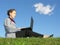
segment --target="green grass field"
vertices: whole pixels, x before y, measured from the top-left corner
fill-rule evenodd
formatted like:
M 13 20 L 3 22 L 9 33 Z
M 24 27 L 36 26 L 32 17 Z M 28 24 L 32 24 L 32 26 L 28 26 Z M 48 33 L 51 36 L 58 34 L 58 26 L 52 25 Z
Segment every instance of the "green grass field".
M 0 45 L 60 45 L 60 38 L 45 38 L 47 39 L 40 38 L 36 38 L 32 37 L 34 38 L 0 38 Z

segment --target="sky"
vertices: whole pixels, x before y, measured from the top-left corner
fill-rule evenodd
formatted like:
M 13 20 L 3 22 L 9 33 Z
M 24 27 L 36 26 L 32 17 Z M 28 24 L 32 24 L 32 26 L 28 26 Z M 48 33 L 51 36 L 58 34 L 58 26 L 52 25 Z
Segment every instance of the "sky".
M 60 0 L 0 0 L 0 37 L 5 37 L 4 21 L 6 17 L 7 18 L 8 18 L 7 14 L 7 10 L 12 9 L 16 9 L 17 14 L 16 15 L 15 19 L 14 19 L 16 23 L 16 25 L 19 29 L 20 26 L 20 28 L 25 27 L 29 27 L 30 25 L 30 21 L 32 20 L 30 20 L 32 16 L 34 20 L 33 31 L 41 34 L 46 34 L 51 35 L 49 34 L 54 34 L 54 37 L 60 37 L 60 19 L 59 21 L 60 17 Z

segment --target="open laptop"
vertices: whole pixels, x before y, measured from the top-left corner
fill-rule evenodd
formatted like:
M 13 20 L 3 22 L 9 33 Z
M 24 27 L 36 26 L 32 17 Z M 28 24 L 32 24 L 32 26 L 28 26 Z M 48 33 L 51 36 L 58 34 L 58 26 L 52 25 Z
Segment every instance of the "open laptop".
M 28 31 L 31 30 L 32 32 L 33 26 L 33 21 L 34 23 L 32 16 L 31 19 L 30 27 L 22 28 L 21 27 L 21 31 L 17 31 L 16 34 L 17 39 L 19 37 L 24 37 L 25 36 L 24 32 L 22 34 L 22 31 Z
M 33 25 L 34 21 L 32 16 L 31 19 L 30 27 L 23 28 L 20 30 L 32 30 L 33 29 Z

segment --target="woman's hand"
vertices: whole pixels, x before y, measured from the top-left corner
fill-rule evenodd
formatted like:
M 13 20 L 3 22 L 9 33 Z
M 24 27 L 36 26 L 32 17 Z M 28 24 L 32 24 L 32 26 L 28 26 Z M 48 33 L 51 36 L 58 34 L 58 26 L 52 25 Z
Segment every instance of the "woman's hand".
M 18 30 L 21 30 L 21 28 L 18 28 Z
M 17 29 L 20 30 L 24 28 L 25 28 L 27 27 L 22 27 Z

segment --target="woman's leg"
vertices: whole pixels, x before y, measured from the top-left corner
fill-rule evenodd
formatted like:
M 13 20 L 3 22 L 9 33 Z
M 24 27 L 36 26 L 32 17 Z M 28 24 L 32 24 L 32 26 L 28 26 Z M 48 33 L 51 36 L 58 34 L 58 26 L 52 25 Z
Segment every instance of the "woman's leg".
M 16 37 L 18 38 L 22 37 L 26 37 L 25 32 L 26 31 L 20 31 L 16 32 Z
M 37 33 L 30 30 L 28 30 L 27 33 L 29 37 L 43 37 L 45 35 Z
M 52 35 L 45 35 L 34 32 L 30 30 L 27 31 L 28 36 L 33 37 L 37 37 L 46 38 L 53 37 L 53 33 Z

